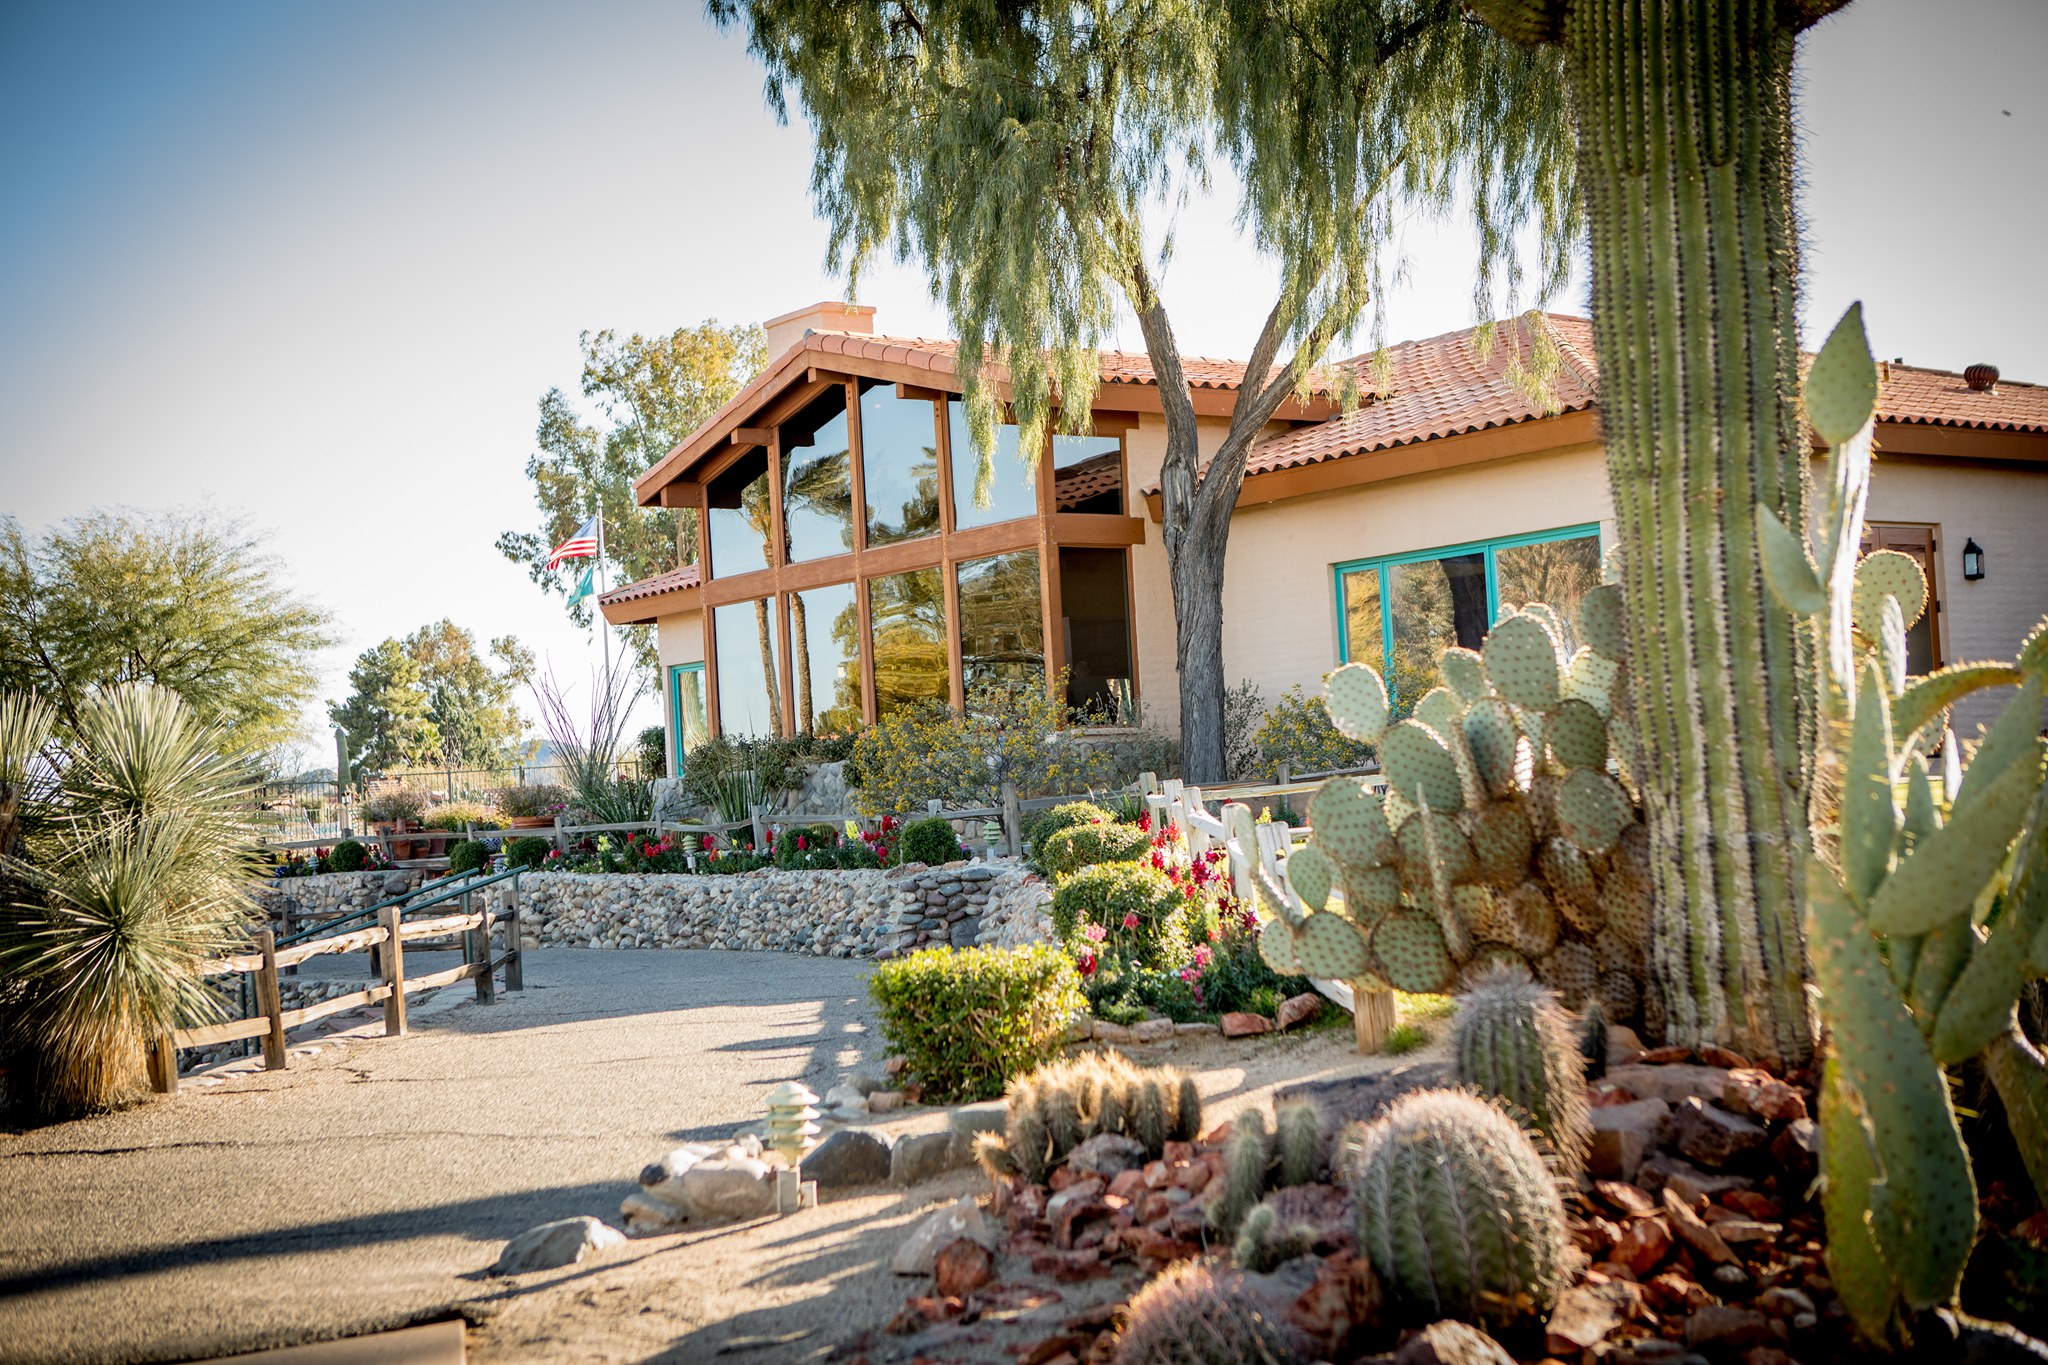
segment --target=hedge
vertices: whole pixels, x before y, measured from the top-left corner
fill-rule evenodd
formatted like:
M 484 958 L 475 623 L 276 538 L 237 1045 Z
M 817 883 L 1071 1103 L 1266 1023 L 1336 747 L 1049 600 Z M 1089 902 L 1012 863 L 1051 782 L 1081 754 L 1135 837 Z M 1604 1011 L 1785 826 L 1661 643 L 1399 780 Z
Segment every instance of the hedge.
M 1082 870 L 1060 882 L 1053 896 L 1052 918 L 1055 932 L 1062 943 L 1077 950 L 1085 947 L 1083 924 L 1099 925 L 1104 937 L 1095 941 L 1102 951 L 1121 955 L 1140 966 L 1177 970 L 1185 964 L 1189 951 L 1185 900 L 1164 872 L 1142 863 L 1103 863 Z
M 1150 850 L 1151 836 L 1135 826 L 1112 822 L 1101 824 L 1079 824 L 1055 833 L 1039 846 L 1038 861 L 1042 870 L 1050 876 L 1061 878 L 1098 864 L 1136 862 L 1144 859 Z
M 928 949 L 877 965 L 867 985 L 890 1049 L 906 1059 L 906 1076 L 923 1086 L 926 1101 L 948 1103 L 1000 1098 L 1009 1080 L 1057 1056 L 1071 1019 L 1086 1006 L 1075 964 L 1062 948 L 1042 944 L 1024 948 Z

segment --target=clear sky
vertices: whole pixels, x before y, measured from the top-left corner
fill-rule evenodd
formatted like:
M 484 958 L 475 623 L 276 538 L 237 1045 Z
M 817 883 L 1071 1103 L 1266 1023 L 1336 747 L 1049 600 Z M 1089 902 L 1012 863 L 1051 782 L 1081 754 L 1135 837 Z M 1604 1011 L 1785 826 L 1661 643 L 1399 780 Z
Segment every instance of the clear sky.
M 482 638 L 517 633 L 568 679 L 584 677 L 595 649 L 492 543 L 536 518 L 524 472 L 541 392 L 575 385 L 580 330 L 662 331 L 704 319 L 754 321 L 844 290 L 823 272 L 824 230 L 809 205 L 809 130 L 775 125 L 742 41 L 709 28 L 694 0 L 121 3 L 0 1 L 0 504 L 34 530 L 97 505 L 215 505 L 267 528 L 298 589 L 336 612 L 341 642 L 325 660 L 325 696 L 338 697 L 357 651 L 447 614 Z M 2048 7 L 2037 0 L 1859 0 L 1807 39 L 1800 72 L 1810 341 L 1860 296 L 1880 355 L 1949 368 L 1989 359 L 2009 377 L 2046 380 L 2048 154 Z M 1186 212 L 1165 293 L 1187 350 L 1241 356 L 1269 304 L 1270 274 L 1235 237 L 1227 197 Z M 1409 279 L 1389 300 L 1390 339 L 1431 335 L 1470 323 L 1471 238 L 1461 229 L 1420 220 L 1406 231 Z M 941 335 L 944 321 L 915 271 L 880 269 L 861 285 L 883 331 Z M 1582 312 L 1579 286 L 1551 306 Z

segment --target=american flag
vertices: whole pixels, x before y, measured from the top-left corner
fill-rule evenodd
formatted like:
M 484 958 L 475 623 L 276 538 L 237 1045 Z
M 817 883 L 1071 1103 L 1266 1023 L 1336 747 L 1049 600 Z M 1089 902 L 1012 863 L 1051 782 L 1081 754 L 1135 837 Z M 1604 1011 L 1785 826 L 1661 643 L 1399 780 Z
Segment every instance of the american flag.
M 552 550 L 547 562 L 547 568 L 553 569 L 570 560 L 595 556 L 598 544 L 598 527 L 597 516 L 592 516 L 576 531 Z

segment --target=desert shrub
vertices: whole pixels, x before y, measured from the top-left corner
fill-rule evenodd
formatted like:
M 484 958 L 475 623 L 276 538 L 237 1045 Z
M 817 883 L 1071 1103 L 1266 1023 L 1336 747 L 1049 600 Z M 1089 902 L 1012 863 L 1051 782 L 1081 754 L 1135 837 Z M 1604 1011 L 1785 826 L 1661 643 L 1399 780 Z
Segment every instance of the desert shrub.
M 501 828 L 501 823 L 495 811 L 479 802 L 455 801 L 432 806 L 420 820 L 422 828 L 430 830 L 459 831 L 469 825 L 485 830 Z
M 1095 1018 L 1128 1025 L 1149 1017 L 1164 1016 L 1176 1022 L 1194 1022 L 1213 1012 L 1204 1009 L 1189 978 L 1174 970 L 1134 966 L 1114 958 L 1102 958 L 1084 981 L 1084 991 Z
M 389 788 L 370 797 L 362 806 L 363 818 L 373 824 L 394 823 L 402 821 L 417 821 L 423 816 L 430 802 L 430 794 L 423 788 L 407 785 L 400 785 Z
M 571 807 L 577 818 L 576 823 L 603 824 L 625 824 L 648 820 L 652 815 L 652 791 L 650 782 L 616 775 L 585 774 L 572 796 Z
M 496 792 L 493 799 L 498 811 L 508 819 L 552 817 L 566 807 L 570 795 L 564 788 L 552 784 L 511 785 Z
M 1188 958 L 1185 901 L 1164 873 L 1144 863 L 1102 863 L 1081 870 L 1063 880 L 1054 892 L 1052 916 L 1056 935 L 1081 956 L 1121 958 L 1141 967 L 1180 969 Z
M 1085 1005 L 1074 963 L 1064 951 L 1048 944 L 1023 948 L 929 949 L 876 966 L 868 986 L 889 1048 L 906 1059 L 906 1074 L 924 1087 L 926 1099 L 942 1102 L 985 1100 L 1001 1096 L 1008 1081 L 1056 1057 L 1071 1017 Z
M 1262 694 L 1255 683 L 1245 680 L 1227 690 L 1224 697 L 1223 718 L 1225 770 L 1232 782 L 1257 780 L 1267 771 L 1261 767 L 1258 733 L 1267 711 Z
M 487 866 L 491 856 L 482 842 L 468 839 L 457 842 L 450 846 L 448 853 L 450 875 L 458 875 L 479 870 Z
M 645 781 L 667 777 L 666 744 L 666 728 L 661 725 L 652 725 L 640 731 L 635 742 L 635 752 L 639 765 L 640 775 Z
M 941 818 L 935 817 L 912 822 L 904 828 L 899 845 L 901 862 L 917 862 L 935 866 L 963 858 L 965 854 L 951 825 Z
M 803 735 L 788 737 L 716 737 L 700 743 L 686 754 L 682 778 L 685 791 L 692 803 L 721 812 L 726 820 L 745 819 L 752 803 L 735 800 L 735 793 L 751 790 L 753 803 L 767 802 L 778 795 L 798 789 L 805 779 L 804 761 L 844 761 L 851 756 L 855 742 L 854 735 Z
M 1275 974 L 1258 950 L 1255 930 L 1245 928 L 1240 921 L 1226 920 L 1196 983 L 1199 996 L 1205 1009 L 1215 1013 L 1242 1012 L 1272 1015 L 1282 999 L 1314 989 L 1306 978 Z
M 551 840 L 540 837 L 523 837 L 509 840 L 504 847 L 507 865 L 532 869 L 540 867 L 552 850 Z
M 1298 684 L 1289 687 L 1266 713 L 1255 733 L 1254 742 L 1259 753 L 1259 775 L 1274 777 L 1283 763 L 1294 773 L 1315 773 L 1360 766 L 1374 756 L 1372 747 L 1347 738 L 1334 728 L 1323 695 L 1308 696 Z
M 937 702 L 900 707 L 856 739 L 845 776 L 865 814 L 923 809 L 933 799 L 955 806 L 994 806 L 1000 803 L 1004 782 L 1012 782 L 1024 798 L 1103 786 L 1112 763 L 1104 754 L 1074 742 L 1065 706 L 1037 683 L 982 683 L 971 690 L 963 713 Z
M 1053 834 L 1040 847 L 1036 860 L 1042 871 L 1056 878 L 1068 876 L 1087 867 L 1107 863 L 1140 861 L 1151 849 L 1152 835 L 1136 826 L 1112 821 L 1106 823 L 1076 825 Z
M 1114 813 L 1094 801 L 1079 800 L 1064 802 L 1045 811 L 1028 823 L 1025 830 L 1025 837 L 1034 850 L 1042 848 L 1046 840 L 1063 830 L 1080 825 L 1112 822 L 1115 818 Z
M 362 871 L 368 861 L 368 854 L 363 844 L 351 839 L 338 842 L 325 858 L 329 871 L 344 873 Z

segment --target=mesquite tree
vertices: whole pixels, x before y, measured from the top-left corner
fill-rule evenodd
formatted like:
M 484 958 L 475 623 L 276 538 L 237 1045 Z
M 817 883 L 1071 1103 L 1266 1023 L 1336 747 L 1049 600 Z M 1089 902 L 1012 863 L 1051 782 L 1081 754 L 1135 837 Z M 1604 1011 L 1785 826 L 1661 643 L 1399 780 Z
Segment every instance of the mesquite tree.
M 1842 0 L 1476 0 L 1472 7 L 1507 38 L 1564 53 L 1579 142 L 1579 184 L 1589 224 L 1594 335 L 1601 373 L 1601 417 L 1622 553 L 1657 905 L 1649 967 L 1671 1041 L 1726 1043 L 1754 1056 L 1796 1061 L 1811 1050 L 1801 918 L 1815 726 L 1812 649 L 1767 599 L 1759 558 L 1756 508 L 1766 506 L 1791 527 L 1805 524 L 1809 460 L 1799 415 L 1791 71 L 1798 35 Z
M 816 130 L 814 190 L 831 227 L 830 265 L 853 274 L 878 251 L 923 264 L 960 340 L 959 369 L 986 485 L 998 393 L 984 362 L 999 362 L 1026 456 L 1035 459 L 1049 426 L 1085 430 L 1098 377 L 1096 354 L 1122 306 L 1135 316 L 1158 381 L 1166 431 L 1160 516 L 1174 599 L 1185 777 L 1224 779 L 1222 580 L 1228 535 L 1249 451 L 1270 418 L 1365 311 L 1402 206 L 1448 207 L 1461 189 L 1470 192 L 1483 246 L 1478 293 L 1490 301 L 1499 269 L 1511 293 L 1518 274 L 1506 227 L 1533 218 L 1540 224 L 1545 289 L 1561 281 L 1576 223 L 1570 135 L 1556 54 L 1516 47 L 1466 19 L 1459 0 L 1107 0 L 1065 4 L 932 0 L 849 6 L 832 0 L 710 0 L 714 18 L 745 24 L 778 113 L 793 93 Z M 1256 248 L 1279 263 L 1280 288 L 1251 347 L 1227 434 L 1205 465 L 1179 347 L 1161 290 L 1173 206 L 1206 187 L 1209 157 L 1227 156 L 1243 188 L 1239 213 Z M 1360 376 L 1345 369 L 1325 381 L 1347 396 Z

